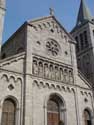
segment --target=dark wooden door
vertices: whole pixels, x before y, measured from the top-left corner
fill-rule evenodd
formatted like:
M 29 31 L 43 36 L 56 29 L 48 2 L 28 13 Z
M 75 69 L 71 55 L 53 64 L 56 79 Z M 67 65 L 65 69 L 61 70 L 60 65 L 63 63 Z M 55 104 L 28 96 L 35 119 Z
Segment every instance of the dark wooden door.
M 57 113 L 48 113 L 48 125 L 59 125 L 59 114 Z
M 48 109 L 47 114 L 47 124 L 50 125 L 59 125 L 60 117 L 59 111 L 59 107 L 57 103 L 54 101 L 50 100 L 48 103 L 47 111 Z

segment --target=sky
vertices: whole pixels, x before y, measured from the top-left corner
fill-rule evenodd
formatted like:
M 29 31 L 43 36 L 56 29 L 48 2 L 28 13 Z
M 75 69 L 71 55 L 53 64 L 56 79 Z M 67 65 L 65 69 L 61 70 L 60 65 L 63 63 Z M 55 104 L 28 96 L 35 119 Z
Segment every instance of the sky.
M 6 11 L 4 27 L 3 38 L 3 43 L 21 26 L 25 21 L 34 19 L 42 17 L 49 16 L 49 8 L 53 8 L 54 10 L 54 14 L 55 16 L 58 20 L 65 28 L 69 33 L 75 25 L 77 17 L 79 7 L 80 3 L 80 0 L 6 0 Z M 85 0 L 88 6 L 89 7 L 92 14 L 94 17 L 94 0 Z

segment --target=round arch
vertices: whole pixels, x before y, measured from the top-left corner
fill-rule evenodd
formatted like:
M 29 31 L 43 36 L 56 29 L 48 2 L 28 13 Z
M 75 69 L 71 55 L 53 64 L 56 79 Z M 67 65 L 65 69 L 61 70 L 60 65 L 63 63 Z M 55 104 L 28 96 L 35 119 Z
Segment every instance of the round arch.
M 83 114 L 83 120 L 85 125 L 92 125 L 92 113 L 91 109 L 87 107 L 87 108 L 84 109 Z
M 47 97 L 46 95 L 44 106 L 45 104 L 44 108 L 45 106 L 45 125 L 50 125 L 51 122 L 53 122 L 53 125 L 57 123 L 57 124 L 64 123 L 64 125 L 66 125 L 66 120 L 67 122 L 66 117 L 66 105 L 64 100 L 62 96 L 58 93 L 53 93 L 49 94 Z M 52 108 L 53 107 L 51 110 L 51 104 L 52 106 L 53 104 Z M 53 119 L 50 118 L 53 117 Z
M 64 98 L 58 93 L 50 93 L 52 94 L 48 94 L 45 98 L 44 103 L 44 107 L 47 107 L 47 103 L 49 99 L 52 95 L 56 95 L 57 96 L 61 99 L 64 105 L 65 110 L 66 108 L 66 104 Z
M 3 108 L 4 101 L 8 99 L 13 100 L 13 101 L 16 105 L 16 108 L 19 109 L 19 104 L 18 100 L 15 96 L 9 95 L 5 97 L 1 100 L 1 105 Z
M 0 117 L 1 125 L 5 124 L 3 125 L 7 125 L 7 123 L 3 123 L 3 121 L 7 121 L 5 120 L 5 116 L 6 114 L 6 118 L 9 119 L 9 117 L 12 119 L 13 120 L 8 120 L 11 121 L 15 122 L 10 124 L 13 125 L 17 125 L 19 121 L 18 122 L 19 117 L 20 109 L 19 111 L 20 107 L 19 109 L 19 103 L 16 97 L 11 95 L 9 95 L 7 96 L 1 100 L 1 108 L 2 106 L 1 113 L 1 119 Z M 12 117 L 10 117 L 10 116 L 14 116 Z M 11 115 L 12 114 L 14 115 Z

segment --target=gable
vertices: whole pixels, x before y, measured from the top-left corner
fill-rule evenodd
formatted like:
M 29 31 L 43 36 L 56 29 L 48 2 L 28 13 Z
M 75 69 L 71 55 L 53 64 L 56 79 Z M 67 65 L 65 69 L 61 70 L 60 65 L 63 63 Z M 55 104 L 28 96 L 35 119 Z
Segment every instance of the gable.
M 71 37 L 70 32 L 69 34 L 66 30 L 61 24 L 55 17 L 56 16 L 47 16 L 49 17 L 45 17 L 33 20 L 28 21 L 29 26 L 30 25 L 37 31 L 41 29 L 41 30 L 45 30 L 45 28 L 49 29 L 49 31 L 53 32 L 51 33 L 55 32 L 63 38 L 65 38 L 69 41 L 67 42 L 71 42 L 76 43 L 76 42 L 72 36 Z
M 32 49 L 32 53 L 40 56 L 48 58 L 65 63 L 69 65 L 71 65 L 71 55 L 72 57 L 71 48 L 71 43 L 74 47 L 74 40 L 71 36 L 63 27 L 56 19 L 54 16 L 48 16 L 50 17 L 46 17 L 32 21 L 28 21 L 28 33 L 27 33 L 29 37 L 29 39 L 27 44 L 29 48 L 30 51 L 30 47 Z M 74 53 L 76 52 L 73 49 Z

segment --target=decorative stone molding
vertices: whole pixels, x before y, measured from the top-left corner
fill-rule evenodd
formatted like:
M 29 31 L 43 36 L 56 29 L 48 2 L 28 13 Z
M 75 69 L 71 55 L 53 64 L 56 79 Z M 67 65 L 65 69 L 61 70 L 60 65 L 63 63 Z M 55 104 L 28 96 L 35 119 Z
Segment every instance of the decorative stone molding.
M 41 81 L 37 80 L 39 81 L 35 80 L 33 82 L 33 86 L 37 86 L 39 88 L 45 88 L 57 90 L 71 93 L 75 93 L 75 88 L 67 86 L 54 84 L 50 83 L 48 83 Z
M 62 26 L 55 20 L 51 19 L 48 21 L 49 20 L 41 21 L 40 23 L 40 21 L 36 23 L 35 22 L 37 21 L 32 21 L 30 25 L 31 25 L 31 26 L 36 32 L 47 29 L 48 30 L 52 33 L 54 33 L 54 32 L 59 35 L 61 36 L 62 39 L 63 37 L 64 41 L 69 42 L 72 40 L 69 38 L 71 36 L 68 37 L 67 35 L 69 34 L 66 34 L 66 33 L 63 28 L 64 27 L 60 27 Z
M 14 62 L 18 62 L 20 60 L 24 59 L 25 55 L 25 52 L 21 53 L 16 55 L 14 55 L 10 57 L 8 57 L 3 60 L 1 60 L 0 64 L 0 68 L 1 67 L 8 65 L 9 65 Z
M 91 92 L 81 91 L 80 92 L 82 96 L 84 96 L 88 97 L 88 96 L 92 97 L 92 96 Z
M 5 79 L 7 82 L 11 82 L 11 80 L 16 84 L 19 80 L 22 85 L 22 78 L 18 76 L 11 74 L 13 75 L 5 73 L 3 74 L 1 74 L 0 77 L 1 80 Z
M 66 67 L 60 64 L 54 63 L 56 62 L 51 62 L 51 61 L 35 57 L 33 57 L 33 61 L 32 70 L 33 75 L 38 77 L 45 78 L 51 80 L 53 80 L 66 83 L 72 83 L 74 82 L 73 75 L 73 69 L 71 68 Z
M 8 88 L 11 92 L 15 87 L 14 88 L 13 84 L 10 84 L 8 87 Z

